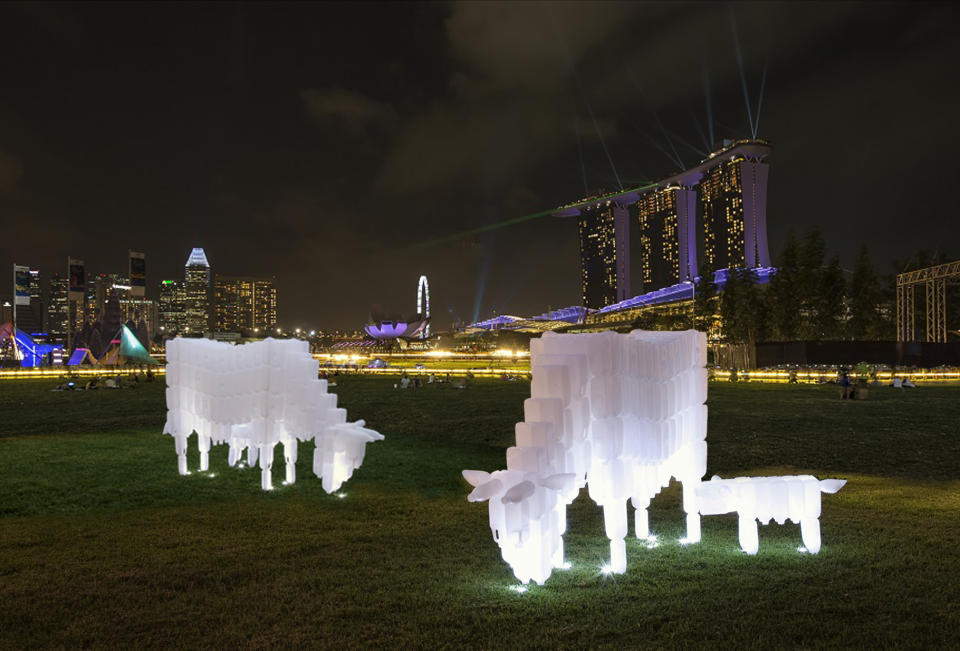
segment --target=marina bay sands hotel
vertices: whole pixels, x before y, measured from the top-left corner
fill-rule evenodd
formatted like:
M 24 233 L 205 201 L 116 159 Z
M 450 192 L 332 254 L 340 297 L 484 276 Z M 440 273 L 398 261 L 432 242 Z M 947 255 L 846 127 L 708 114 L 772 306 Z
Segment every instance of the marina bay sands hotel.
M 688 283 L 698 277 L 698 261 L 718 270 L 736 267 L 770 268 L 766 226 L 766 192 L 769 165 L 763 161 L 771 150 L 769 142 L 753 140 L 728 141 L 696 166 L 647 186 L 587 198 L 559 208 L 553 215 L 560 217 L 577 217 L 578 223 L 583 307 L 605 311 L 631 300 L 630 226 L 636 216 L 641 256 L 640 265 L 644 296 Z

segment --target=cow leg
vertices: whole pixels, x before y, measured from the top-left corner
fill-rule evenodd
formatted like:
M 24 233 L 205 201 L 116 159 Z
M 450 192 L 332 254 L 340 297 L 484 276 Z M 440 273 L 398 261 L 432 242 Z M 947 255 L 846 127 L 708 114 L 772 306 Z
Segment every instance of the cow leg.
M 261 472 L 261 486 L 263 490 L 273 490 L 272 478 L 273 444 L 261 444 L 259 453 Z
M 291 484 L 295 482 L 296 476 L 295 466 L 297 458 L 297 441 L 295 438 L 291 438 L 283 442 L 286 466 L 286 473 L 285 484 Z
M 610 548 L 611 554 L 609 568 L 610 573 L 622 574 L 626 572 L 626 551 L 624 539 L 627 533 L 627 515 L 626 502 L 618 503 L 604 504 L 604 521 L 606 534 L 610 541 Z
M 739 517 L 739 541 L 743 551 L 750 555 L 755 555 L 758 551 L 759 544 L 757 522 L 756 518 L 751 516 L 746 516 L 741 514 Z
M 187 465 L 187 459 L 186 455 L 187 447 L 187 437 L 177 435 L 175 438 L 175 444 L 178 457 L 178 470 L 180 475 L 188 475 L 189 473 Z
M 649 499 L 645 500 L 641 500 L 634 496 L 631 500 L 635 508 L 635 534 L 637 539 L 645 540 L 649 538 L 649 520 L 648 507 L 650 503 Z
M 556 529 L 552 534 L 557 536 L 557 546 L 553 554 L 552 565 L 556 568 L 565 569 L 569 567 L 564 558 L 564 546 L 563 535 L 566 529 L 566 504 L 559 500 L 555 508 L 556 515 L 556 519 L 555 523 Z
M 683 481 L 683 506 L 686 516 L 687 534 L 684 543 L 699 543 L 701 540 L 701 518 L 696 497 L 696 486 L 699 481 Z
M 198 434 L 198 447 L 200 455 L 200 465 L 199 467 L 200 471 L 207 471 L 209 468 L 209 459 L 210 437 Z
M 800 523 L 801 527 L 801 534 L 803 542 L 808 552 L 812 554 L 816 554 L 820 551 L 821 545 L 821 537 L 819 519 L 815 517 L 811 518 L 802 518 Z
M 552 561 L 552 566 L 555 568 L 566 568 L 567 566 L 564 557 L 564 546 L 562 534 L 559 538 L 558 544 L 554 552 L 554 555 Z

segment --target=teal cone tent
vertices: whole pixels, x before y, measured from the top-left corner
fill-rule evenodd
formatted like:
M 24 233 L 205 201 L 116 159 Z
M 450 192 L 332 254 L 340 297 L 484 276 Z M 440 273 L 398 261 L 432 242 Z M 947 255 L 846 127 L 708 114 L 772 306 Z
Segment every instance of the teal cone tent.
M 152 358 L 137 337 L 127 326 L 123 325 L 99 360 L 102 365 L 144 364 L 159 365 L 159 362 Z

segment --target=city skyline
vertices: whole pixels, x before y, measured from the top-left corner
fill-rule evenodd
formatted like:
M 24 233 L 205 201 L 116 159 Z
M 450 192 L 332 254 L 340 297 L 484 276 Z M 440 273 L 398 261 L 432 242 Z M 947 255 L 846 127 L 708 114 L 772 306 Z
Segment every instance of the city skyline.
M 380 6 L 384 25 L 371 27 L 363 12 L 348 6 L 133 6 L 6 5 L 0 9 L 5 96 L 0 102 L 0 218 L 17 239 L 0 243 L 0 263 L 64 274 L 67 255 L 85 260 L 88 270 L 125 270 L 127 249 L 146 253 L 148 289 L 154 296 L 160 279 L 177 277 L 185 252 L 202 246 L 224 273 L 276 277 L 285 323 L 354 330 L 364 323 L 373 304 L 404 308 L 409 284 L 423 273 L 431 278 L 436 327 L 508 313 L 533 314 L 580 303 L 576 225 L 550 216 L 449 240 L 450 236 L 564 205 L 596 188 L 637 185 L 696 164 L 706 144 L 756 131 L 774 146 L 767 206 L 770 252 L 775 259 L 789 232 L 824 231 L 829 250 L 851 268 L 861 241 L 869 246 L 880 273 L 890 272 L 890 261 L 954 242 L 933 194 L 887 190 L 949 185 L 947 158 L 960 140 L 953 117 L 960 105 L 954 88 L 943 82 L 957 62 L 957 11 L 947 5 L 499 5 L 455 4 Z M 371 48 L 352 47 L 362 29 Z M 3 296 L 12 295 L 9 275 L 2 275 Z

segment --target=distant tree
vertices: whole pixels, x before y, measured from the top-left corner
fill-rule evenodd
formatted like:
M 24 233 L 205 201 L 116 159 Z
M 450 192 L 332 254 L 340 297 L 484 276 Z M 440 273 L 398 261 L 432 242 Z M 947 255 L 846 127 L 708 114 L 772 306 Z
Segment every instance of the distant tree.
M 850 295 L 850 308 L 851 312 L 848 324 L 848 333 L 855 340 L 879 340 L 881 336 L 880 310 L 881 296 L 880 284 L 873 267 L 866 245 L 861 246 L 851 282 Z
M 838 257 L 834 257 L 830 264 L 821 271 L 819 289 L 817 296 L 816 311 L 817 320 L 820 330 L 818 338 L 826 340 L 835 340 L 842 339 L 845 333 L 846 309 L 845 301 L 846 295 L 846 285 L 843 275 L 843 271 Z
M 647 309 L 640 313 L 633 321 L 631 325 L 631 329 L 650 330 L 658 330 L 659 321 L 656 314 L 651 310 Z
M 821 280 L 825 250 L 825 243 L 822 235 L 819 230 L 815 229 L 807 233 L 799 250 L 798 286 L 799 290 L 798 331 L 799 337 L 805 340 L 812 340 L 819 339 L 822 329 L 819 324 L 821 319 L 818 313 L 818 309 L 823 302 L 820 292 L 823 287 Z
M 764 334 L 765 310 L 764 300 L 758 285 L 756 273 L 751 269 L 735 268 L 727 270 L 727 279 L 720 297 L 720 312 L 723 324 L 723 339 L 729 343 L 754 343 L 762 339 Z
M 800 250 L 796 237 L 791 233 L 781 253 L 777 270 L 770 282 L 766 294 L 771 338 L 776 340 L 789 341 L 797 339 L 801 329 L 800 313 L 803 307 L 803 289 L 801 285 Z
M 715 280 L 715 267 L 708 262 L 702 270 L 696 286 L 694 298 L 694 326 L 696 330 L 709 333 L 713 326 L 717 310 L 718 290 Z

